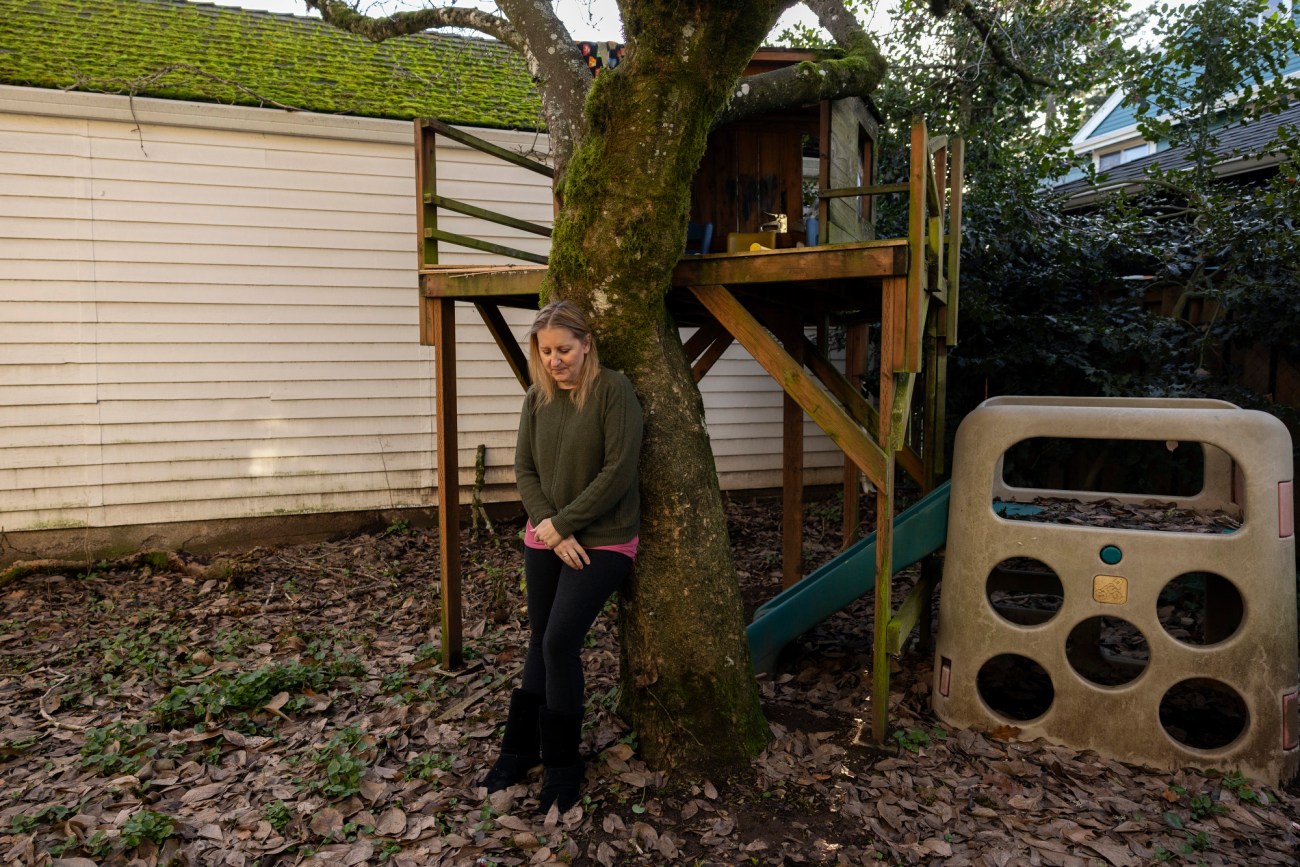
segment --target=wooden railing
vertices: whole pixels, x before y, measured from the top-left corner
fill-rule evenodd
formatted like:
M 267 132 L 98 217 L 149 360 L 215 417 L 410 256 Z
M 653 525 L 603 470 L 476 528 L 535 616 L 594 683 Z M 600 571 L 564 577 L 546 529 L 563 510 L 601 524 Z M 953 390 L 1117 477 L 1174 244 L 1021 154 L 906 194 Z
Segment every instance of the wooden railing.
M 416 121 L 418 142 L 416 170 L 421 204 L 418 214 L 418 230 L 421 241 L 420 267 L 439 265 L 439 241 L 472 249 L 543 265 L 549 263 L 546 256 L 443 230 L 438 228 L 438 209 L 447 210 L 548 238 L 552 235 L 549 227 L 516 218 L 440 195 L 436 191 L 436 137 L 440 135 L 469 147 L 550 178 L 554 177 L 553 168 L 431 118 L 423 118 Z

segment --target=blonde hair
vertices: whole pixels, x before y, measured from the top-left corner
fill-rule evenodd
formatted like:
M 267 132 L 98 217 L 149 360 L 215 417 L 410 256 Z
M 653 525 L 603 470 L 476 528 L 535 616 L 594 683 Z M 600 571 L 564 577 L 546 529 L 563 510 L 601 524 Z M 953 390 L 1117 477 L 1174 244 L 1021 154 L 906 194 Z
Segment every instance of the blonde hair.
M 580 340 L 588 342 L 589 346 L 573 395 L 577 408 L 582 409 L 599 373 L 600 364 L 593 333 L 586 317 L 577 305 L 567 300 L 560 300 L 548 304 L 539 311 L 528 333 L 529 345 L 529 370 L 532 383 L 540 393 L 540 405 L 545 405 L 555 398 L 559 388 L 542 360 L 538 344 L 538 332 L 550 328 L 564 328 Z

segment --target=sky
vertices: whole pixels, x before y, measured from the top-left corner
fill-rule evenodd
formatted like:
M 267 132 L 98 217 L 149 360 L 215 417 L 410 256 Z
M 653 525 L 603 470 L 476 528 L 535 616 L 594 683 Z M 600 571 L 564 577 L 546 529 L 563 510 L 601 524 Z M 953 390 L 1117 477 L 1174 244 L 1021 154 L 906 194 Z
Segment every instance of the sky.
M 556 0 L 557 11 L 575 40 L 621 40 L 621 27 L 615 0 Z M 303 0 L 203 0 L 220 5 L 300 15 L 308 14 Z M 776 29 L 780 30 L 796 20 L 813 26 L 815 18 L 801 3 L 781 18 Z M 397 7 L 420 8 L 429 4 L 412 0 L 375 0 L 373 15 Z M 495 9 L 495 4 L 490 0 L 461 0 L 456 5 Z

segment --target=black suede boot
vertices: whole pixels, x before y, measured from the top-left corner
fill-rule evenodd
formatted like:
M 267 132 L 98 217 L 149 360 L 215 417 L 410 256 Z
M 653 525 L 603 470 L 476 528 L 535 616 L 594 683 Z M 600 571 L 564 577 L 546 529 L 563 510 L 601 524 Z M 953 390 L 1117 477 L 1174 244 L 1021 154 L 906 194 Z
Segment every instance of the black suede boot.
M 521 782 L 529 770 L 540 763 L 539 711 L 544 703 L 543 697 L 517 688 L 512 693 L 499 758 L 483 780 L 483 784 L 490 794 Z
M 585 767 L 579 754 L 582 720 L 582 713 L 559 713 L 543 708 L 540 713 L 541 753 L 544 766 L 544 781 L 540 796 L 540 811 L 545 814 L 554 803 L 562 813 L 577 804 L 585 774 Z

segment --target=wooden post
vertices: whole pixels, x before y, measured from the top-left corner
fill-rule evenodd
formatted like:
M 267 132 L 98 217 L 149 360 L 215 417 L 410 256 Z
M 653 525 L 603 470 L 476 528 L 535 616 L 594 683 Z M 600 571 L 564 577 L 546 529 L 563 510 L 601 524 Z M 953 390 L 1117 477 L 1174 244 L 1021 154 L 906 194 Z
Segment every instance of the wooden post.
M 926 225 L 928 140 L 924 118 L 915 117 L 912 124 L 910 152 L 908 244 L 909 258 L 907 281 L 907 310 L 896 311 L 895 315 L 902 317 L 907 326 L 904 332 L 905 338 L 903 348 L 904 362 L 898 369 L 904 371 L 919 372 L 921 363 L 922 293 L 926 290 L 925 282 L 927 267 L 925 243 Z M 880 407 L 883 416 L 890 406 L 884 402 L 882 395 Z
M 437 207 L 433 201 L 436 191 L 436 134 L 420 118 L 415 121 L 416 146 L 416 179 L 418 200 L 417 221 L 420 267 L 438 264 L 438 243 L 434 234 L 437 230 Z
M 843 515 L 843 547 L 847 548 L 857 540 L 861 513 L 861 473 L 852 460 L 846 456 L 844 462 Z M 866 323 L 854 323 L 846 328 L 846 346 L 845 369 L 846 377 L 856 392 L 860 393 L 866 367 L 868 335 Z
M 802 408 L 789 393 L 783 393 L 783 470 L 782 479 L 783 499 L 782 522 L 783 554 L 783 586 L 788 588 L 802 579 L 802 543 L 804 500 L 803 495 L 804 444 L 803 427 L 804 414 Z M 780 337 L 786 350 L 798 366 L 802 367 L 804 353 L 802 324 L 797 317 L 789 317 L 783 322 Z
M 876 565 L 872 670 L 872 735 L 876 742 L 883 743 L 887 736 L 890 675 L 888 645 L 888 625 L 893 613 L 891 596 L 893 511 L 895 454 L 891 445 L 893 414 L 885 410 L 895 402 L 895 371 L 903 369 L 906 343 L 908 292 L 908 278 L 890 277 L 883 280 L 882 295 L 881 360 L 879 398 L 881 408 L 877 442 L 885 452 L 886 466 L 882 481 L 877 487 L 876 544 Z
M 951 188 L 949 210 L 950 221 L 947 272 L 947 321 L 945 338 L 948 346 L 956 346 L 958 336 L 958 314 L 960 279 L 960 251 L 962 235 L 962 221 L 965 147 L 963 138 L 955 138 L 952 143 L 952 164 L 950 176 Z
M 459 496 L 456 411 L 455 302 L 451 299 L 439 298 L 430 300 L 435 351 L 434 388 L 438 499 L 439 553 L 441 589 L 441 632 L 442 666 L 447 669 L 459 668 L 463 662 L 461 574 L 459 539 Z

